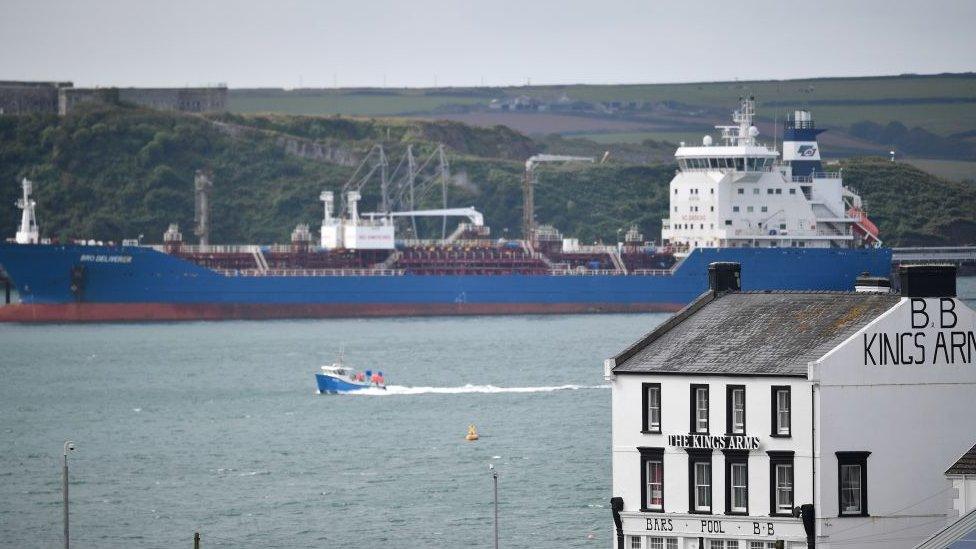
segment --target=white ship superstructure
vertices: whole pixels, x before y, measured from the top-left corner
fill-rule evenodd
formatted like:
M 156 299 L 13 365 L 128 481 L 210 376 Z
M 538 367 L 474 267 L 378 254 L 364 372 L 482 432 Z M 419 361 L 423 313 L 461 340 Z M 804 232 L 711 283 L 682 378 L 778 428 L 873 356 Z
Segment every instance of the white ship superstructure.
M 714 144 L 711 136 L 705 135 L 700 146 L 680 145 L 675 154 L 679 170 L 670 184 L 670 216 L 662 221 L 662 241 L 678 254 L 686 254 L 696 247 L 786 247 L 847 248 L 878 244 L 876 232 L 863 215 L 860 196 L 844 186 L 840 172 L 825 172 L 822 168 L 816 136 L 820 131 L 815 129 L 809 111 L 796 111 L 787 123 L 783 144 L 783 161 L 777 150 L 758 141 L 759 130 L 753 125 L 755 101 L 751 98 L 741 101 L 739 109 L 732 114 L 735 125 L 715 127 L 721 132 L 720 144 Z

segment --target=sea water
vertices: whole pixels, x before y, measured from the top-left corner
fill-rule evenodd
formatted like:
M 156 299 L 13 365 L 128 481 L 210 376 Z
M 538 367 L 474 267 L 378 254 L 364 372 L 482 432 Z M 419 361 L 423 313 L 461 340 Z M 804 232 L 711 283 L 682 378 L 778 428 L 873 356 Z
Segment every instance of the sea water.
M 492 483 L 489 463 L 498 473 L 501 546 L 508 547 L 607 547 L 611 542 L 610 393 L 602 378 L 602 362 L 663 321 L 668 315 L 599 315 L 28 326 L 0 324 L 0 547 L 53 547 L 61 545 L 61 454 L 64 440 L 74 440 L 78 449 L 69 455 L 72 547 L 83 548 L 124 547 L 191 547 L 194 532 L 201 533 L 202 547 L 492 547 Z M 313 373 L 343 348 L 349 366 L 382 370 L 391 388 L 347 395 L 316 395 Z M 960 279 L 960 296 L 976 299 L 976 279 Z M 482 437 L 474 443 L 463 440 L 472 423 Z

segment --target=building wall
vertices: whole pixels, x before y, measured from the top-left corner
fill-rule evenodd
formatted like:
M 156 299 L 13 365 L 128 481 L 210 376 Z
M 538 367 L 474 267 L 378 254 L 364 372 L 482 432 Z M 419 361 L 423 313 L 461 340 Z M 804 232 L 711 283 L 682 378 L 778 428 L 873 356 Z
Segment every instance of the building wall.
M 226 110 L 227 100 L 227 87 L 209 87 L 207 88 L 76 88 L 62 89 L 59 96 L 59 113 L 63 115 L 68 113 L 79 105 L 87 103 L 111 103 L 120 102 L 133 104 L 157 110 L 184 112 L 221 112 Z
M 890 540 L 886 547 L 911 547 L 945 524 L 947 486 L 943 472 L 973 444 L 973 408 L 976 396 L 976 340 L 974 314 L 962 301 L 950 299 L 943 306 L 954 307 L 955 316 L 939 314 L 941 299 L 918 300 L 915 305 L 919 310 L 924 302 L 926 317 L 917 312 L 913 328 L 912 300 L 906 298 L 810 367 L 811 378 L 817 385 L 816 407 L 819 425 L 817 471 L 820 489 L 817 495 L 818 532 L 823 541 L 820 547 L 849 547 L 868 540 Z M 839 517 L 837 451 L 871 451 L 867 461 L 868 517 Z M 940 336 L 950 343 L 956 337 L 955 356 L 937 350 Z M 883 361 L 877 342 L 885 336 L 893 345 Z M 892 364 L 922 359 L 922 364 Z
M 948 477 L 952 487 L 951 495 L 953 496 L 951 508 L 952 512 L 948 518 L 948 522 L 952 522 L 976 508 L 976 475 L 955 475 Z
M 70 82 L 30 82 L 0 81 L 0 115 L 19 115 L 37 113 L 44 113 L 53 114 L 58 112 L 58 95 L 59 89 L 72 86 Z
M 612 445 L 613 495 L 624 498 L 624 530 L 629 535 L 651 535 L 646 526 L 646 518 L 677 516 L 722 521 L 725 534 L 703 534 L 687 537 L 697 543 L 697 537 L 771 541 L 784 539 L 802 543 L 805 539 L 800 521 L 791 517 L 770 517 L 770 476 L 768 451 L 794 451 L 794 506 L 812 502 L 812 483 L 811 388 L 806 379 L 792 378 L 621 374 L 612 378 Z M 748 466 L 749 486 L 749 515 L 763 523 L 773 522 L 777 527 L 773 535 L 739 535 L 732 522 L 753 519 L 725 516 L 725 459 L 721 449 L 712 450 L 712 516 L 689 515 L 688 454 L 683 448 L 668 446 L 668 434 L 689 434 L 691 417 L 691 384 L 707 384 L 709 388 L 709 433 L 723 436 L 726 432 L 726 385 L 746 385 L 746 436 L 759 437 L 759 449 L 750 451 Z M 641 513 L 641 461 L 638 447 L 664 447 L 664 513 Z M 792 405 L 791 436 L 787 438 L 772 438 L 771 388 L 774 384 L 791 386 Z M 660 383 L 662 396 L 662 434 L 642 434 L 643 418 L 642 383 Z

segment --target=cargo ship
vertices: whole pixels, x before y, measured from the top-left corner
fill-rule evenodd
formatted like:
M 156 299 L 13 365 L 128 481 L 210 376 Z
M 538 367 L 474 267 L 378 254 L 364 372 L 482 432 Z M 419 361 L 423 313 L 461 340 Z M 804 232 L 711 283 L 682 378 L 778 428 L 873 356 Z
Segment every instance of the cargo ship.
M 21 225 L 14 239 L 0 245 L 0 274 L 5 288 L 0 321 L 27 322 L 144 321 L 432 315 L 521 314 L 676 311 L 707 289 L 707 264 L 717 261 L 740 262 L 744 290 L 850 290 L 859 273 L 886 276 L 891 268 L 891 251 L 883 246 L 856 193 L 843 185 L 841 173 L 824 171 L 816 136 L 820 133 L 808 111 L 795 111 L 786 123 L 781 151 L 760 142 L 753 122 L 754 100 L 742 99 L 730 126 L 717 126 L 717 141 L 706 134 L 700 146 L 681 144 L 674 155 L 678 168 L 669 188 L 669 216 L 662 220 L 661 243 L 647 241 L 635 226 L 613 245 L 584 245 L 549 226 L 533 226 L 531 194 L 526 195 L 526 239 L 494 239 L 480 212 L 472 208 L 393 211 L 384 200 L 378 212 L 359 214 L 360 189 L 343 189 L 339 210 L 333 192 L 321 193 L 325 213 L 317 240 L 307 225 L 298 225 L 287 245 L 212 245 L 202 235 L 200 244 L 185 244 L 179 226 L 171 225 L 158 246 L 126 241 L 119 245 L 90 241 L 57 244 L 40 238 L 29 181 L 24 181 Z M 463 219 L 451 235 L 437 240 L 397 239 L 397 224 L 420 216 Z M 535 162 L 568 158 L 539 156 L 527 161 L 527 174 Z M 205 220 L 209 214 L 205 194 L 196 216 Z M 206 189 L 210 183 L 198 174 L 197 189 Z

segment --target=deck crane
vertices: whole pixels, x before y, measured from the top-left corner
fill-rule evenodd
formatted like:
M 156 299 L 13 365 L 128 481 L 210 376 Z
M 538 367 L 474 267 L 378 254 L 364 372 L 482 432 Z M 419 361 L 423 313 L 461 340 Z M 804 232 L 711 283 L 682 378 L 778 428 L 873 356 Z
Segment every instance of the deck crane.
M 535 168 L 537 164 L 544 163 L 551 163 L 578 162 L 593 163 L 595 158 L 578 156 L 545 154 L 539 154 L 531 157 L 525 162 L 525 172 L 523 182 L 523 238 L 529 241 L 532 237 L 532 232 L 535 227 L 534 210 L 534 188 L 536 181 Z
M 484 215 L 471 207 L 465 208 L 452 208 L 423 210 L 384 212 L 368 212 L 361 215 L 373 219 L 379 217 L 466 217 L 475 226 L 484 226 Z

